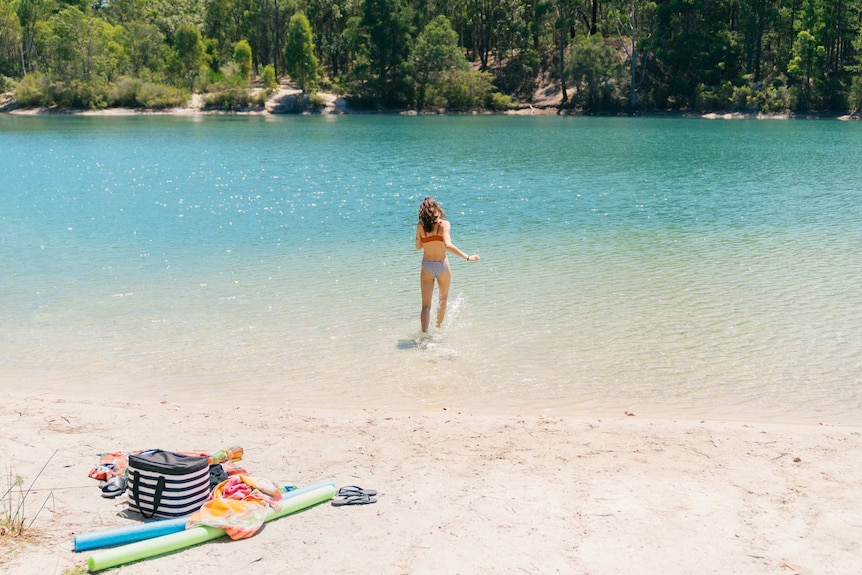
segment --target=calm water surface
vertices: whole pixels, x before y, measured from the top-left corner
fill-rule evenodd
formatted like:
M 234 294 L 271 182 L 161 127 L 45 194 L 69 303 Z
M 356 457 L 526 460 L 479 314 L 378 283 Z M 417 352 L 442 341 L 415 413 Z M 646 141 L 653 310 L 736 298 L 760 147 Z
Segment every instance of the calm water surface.
M 35 393 L 84 388 L 91 396 L 133 397 L 140 388 L 179 402 L 202 397 L 227 404 L 273 403 L 294 406 L 450 408 L 514 412 L 622 414 L 626 410 L 645 416 L 748 418 L 862 424 L 862 162 L 862 124 L 851 122 L 491 117 L 1 117 L 0 125 L 0 387 L 26 386 Z M 463 250 L 482 254 L 479 264 L 452 258 L 453 284 L 446 324 L 423 341 L 419 336 L 419 260 L 412 241 L 418 204 L 427 194 L 438 198 L 453 224 L 453 240 Z

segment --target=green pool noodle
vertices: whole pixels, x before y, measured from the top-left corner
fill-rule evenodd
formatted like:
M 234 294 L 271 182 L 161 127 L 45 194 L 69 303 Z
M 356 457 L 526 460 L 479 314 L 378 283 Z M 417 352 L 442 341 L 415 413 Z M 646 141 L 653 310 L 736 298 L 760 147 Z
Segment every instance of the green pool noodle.
M 174 519 L 164 519 L 114 528 L 108 528 L 91 532 L 74 535 L 74 548 L 75 552 L 89 551 L 106 547 L 111 547 L 157 537 L 185 530 L 188 517 L 182 517 Z M 280 486 L 284 493 L 283 498 L 291 497 L 293 493 L 303 492 L 291 483 L 287 483 Z
M 99 551 L 90 556 L 87 561 L 89 571 L 94 572 L 190 547 L 225 535 L 224 529 L 204 526 L 199 526 L 182 531 Z M 277 519 L 331 499 L 336 493 L 334 482 L 324 482 L 289 492 L 283 500 L 281 508 L 277 511 L 271 511 L 265 522 Z

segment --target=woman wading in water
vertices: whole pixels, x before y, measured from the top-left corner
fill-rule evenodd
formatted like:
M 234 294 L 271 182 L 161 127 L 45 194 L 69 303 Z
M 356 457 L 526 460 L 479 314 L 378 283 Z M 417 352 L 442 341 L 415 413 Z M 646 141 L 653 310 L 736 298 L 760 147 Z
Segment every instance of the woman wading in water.
M 438 287 L 439 302 L 437 313 L 437 327 L 440 327 L 445 316 L 451 276 L 446 252 L 451 252 L 470 262 L 480 261 L 480 256 L 476 254 L 469 256 L 452 243 L 450 233 L 451 225 L 439 204 L 432 197 L 425 197 L 419 209 L 419 222 L 416 229 L 416 250 L 423 249 L 423 255 L 420 280 L 422 304 L 420 319 L 422 332 L 427 332 L 429 328 L 431 305 L 435 279 Z

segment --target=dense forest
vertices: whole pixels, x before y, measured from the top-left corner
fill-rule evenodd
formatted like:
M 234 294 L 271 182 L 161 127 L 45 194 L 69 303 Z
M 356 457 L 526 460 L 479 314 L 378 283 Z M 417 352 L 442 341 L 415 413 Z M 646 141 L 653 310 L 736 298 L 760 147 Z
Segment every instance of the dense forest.
M 862 108 L 862 0 L 121 0 L 0 0 L 0 92 L 13 93 L 19 105 L 97 108 L 116 106 L 159 108 L 183 105 L 194 91 L 203 94 L 209 107 L 232 110 L 260 104 L 286 77 L 307 95 L 306 105 L 319 105 L 319 90 L 343 95 L 355 106 L 382 109 L 451 110 L 502 109 L 531 103 L 550 85 L 561 110 L 586 113 L 629 113 L 647 110 L 739 111 L 749 113 L 817 112 L 842 113 Z

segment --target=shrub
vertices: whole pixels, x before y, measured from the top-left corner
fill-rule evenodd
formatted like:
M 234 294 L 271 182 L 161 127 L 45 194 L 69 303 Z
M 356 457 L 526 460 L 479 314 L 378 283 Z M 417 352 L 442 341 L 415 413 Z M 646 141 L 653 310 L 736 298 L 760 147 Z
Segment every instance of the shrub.
M 493 92 L 488 95 L 486 106 L 489 110 L 501 111 L 505 110 L 512 106 L 512 99 L 509 95 L 505 95 L 499 92 Z
M 122 77 L 111 87 L 108 97 L 110 105 L 123 107 L 153 109 L 164 109 L 184 106 L 188 101 L 189 97 L 187 92 L 175 87 L 162 84 L 144 81 L 138 78 Z
M 272 64 L 265 66 L 262 72 L 262 83 L 265 90 L 270 94 L 275 92 L 278 88 L 278 84 Z
M 204 108 L 229 111 L 239 111 L 247 108 L 252 104 L 253 100 L 252 96 L 245 89 L 234 86 L 230 86 L 223 90 L 209 94 L 205 99 Z
M 120 77 L 109 92 L 109 100 L 113 106 L 136 108 L 140 106 L 138 98 L 143 83 L 140 79 L 127 77 Z
M 314 110 L 318 110 L 326 107 L 326 99 L 318 94 L 312 94 L 307 97 L 308 106 Z
M 848 105 L 849 105 L 852 111 L 859 111 L 862 107 L 862 77 L 858 76 L 853 79 L 850 89 Z
M 769 85 L 761 86 L 748 84 L 734 88 L 730 100 L 737 110 L 744 112 L 772 114 L 790 111 L 794 105 L 794 100 L 790 91 L 784 85 Z
M 493 90 L 492 77 L 488 72 L 480 72 L 457 70 L 449 70 L 443 74 L 441 80 L 430 93 L 431 103 L 453 111 L 467 111 L 479 109 L 484 106 Z
M 52 81 L 42 74 L 27 74 L 19 83 L 15 91 L 16 98 L 21 106 L 28 107 L 54 107 L 77 109 L 101 109 L 107 107 L 109 99 L 107 83 L 100 79 L 93 79 L 89 81 L 79 80 L 73 80 L 68 82 Z
M 156 83 L 145 82 L 141 86 L 137 96 L 138 103 L 141 107 L 149 109 L 162 109 L 185 106 L 189 99 L 189 94 L 186 90 L 172 86 Z
M 234 48 L 233 61 L 237 64 L 238 70 L 238 75 L 246 82 L 251 79 L 252 65 L 252 50 L 250 45 L 247 40 L 243 39 L 236 43 Z
M 48 107 L 54 105 L 51 95 L 49 79 L 44 75 L 39 73 L 31 73 L 24 76 L 18 83 L 14 90 L 16 99 L 21 106 L 26 107 Z

